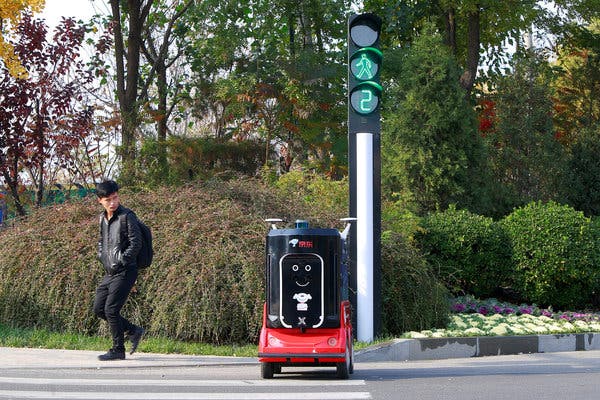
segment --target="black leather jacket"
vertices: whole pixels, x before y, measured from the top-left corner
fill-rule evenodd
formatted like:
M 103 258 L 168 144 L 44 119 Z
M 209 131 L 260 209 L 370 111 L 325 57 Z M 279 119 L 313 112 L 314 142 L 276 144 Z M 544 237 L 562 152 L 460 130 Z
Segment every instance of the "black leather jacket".
M 107 221 L 105 212 L 102 213 L 100 219 L 100 228 L 101 236 L 98 242 L 98 257 L 102 263 L 107 274 L 110 275 L 116 275 L 129 269 L 133 268 L 137 268 L 137 256 L 142 246 L 142 234 L 135 215 L 132 211 L 120 205 L 115 212 L 110 220 Z M 123 223 L 120 219 L 124 219 Z

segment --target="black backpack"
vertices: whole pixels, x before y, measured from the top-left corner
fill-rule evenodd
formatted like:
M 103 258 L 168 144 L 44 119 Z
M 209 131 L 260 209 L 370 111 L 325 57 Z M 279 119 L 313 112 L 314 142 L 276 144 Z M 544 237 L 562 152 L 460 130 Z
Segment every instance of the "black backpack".
M 144 269 L 150 266 L 152 262 L 153 258 L 152 235 L 150 228 L 144 223 L 138 219 L 136 214 L 132 211 L 129 212 L 133 215 L 139 226 L 142 234 L 142 246 L 138 254 L 137 259 L 137 265 L 138 269 Z M 119 215 L 121 227 L 121 232 L 126 232 L 127 228 L 126 219 L 126 213 Z

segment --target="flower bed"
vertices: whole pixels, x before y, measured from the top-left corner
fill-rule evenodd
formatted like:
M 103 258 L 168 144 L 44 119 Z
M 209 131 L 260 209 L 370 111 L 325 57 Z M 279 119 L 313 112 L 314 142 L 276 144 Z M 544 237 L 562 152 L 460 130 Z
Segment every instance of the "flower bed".
M 592 332 L 600 332 L 600 313 L 555 312 L 550 309 L 541 309 L 535 305 L 516 305 L 499 302 L 493 299 L 483 301 L 468 297 L 459 297 L 451 305 L 452 312 L 449 323 L 446 329 L 435 329 L 418 332 L 407 332 L 402 336 L 406 338 L 447 337 L 492 336 L 547 334 L 562 334 Z

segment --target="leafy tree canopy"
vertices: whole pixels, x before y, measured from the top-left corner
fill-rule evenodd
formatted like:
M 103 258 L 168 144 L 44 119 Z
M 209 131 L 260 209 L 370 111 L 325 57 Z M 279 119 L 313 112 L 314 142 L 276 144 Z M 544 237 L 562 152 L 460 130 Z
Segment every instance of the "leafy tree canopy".
M 5 31 L 10 32 L 14 32 L 21 18 L 21 13 L 28 9 L 33 12 L 38 12 L 42 10 L 46 0 L 0 0 L 0 60 L 3 61 L 9 73 L 15 77 L 25 77 L 27 73 L 26 69 L 20 63 L 14 51 L 14 48 L 11 43 L 5 40 Z
M 41 205 L 45 184 L 56 167 L 63 167 L 71 162 L 71 152 L 90 131 L 92 108 L 83 105 L 85 85 L 92 81 L 92 71 L 85 70 L 79 55 L 87 27 L 79 25 L 72 19 L 65 19 L 57 26 L 51 39 L 46 39 L 47 27 L 42 20 L 34 19 L 31 14 L 25 13 L 17 28 L 18 40 L 12 43 L 19 60 L 28 73 L 26 78 L 16 78 L 7 73 L 7 66 L 0 66 L 0 117 L 0 175 L 9 188 L 19 214 L 25 214 L 20 198 L 19 186 L 25 172 L 29 177 L 30 182 L 37 190 L 37 205 Z
M 406 54 L 396 54 L 396 59 L 387 62 L 396 70 L 389 73 L 394 77 L 386 94 L 382 138 L 383 158 L 382 181 L 389 195 L 395 196 L 406 203 L 415 205 L 420 213 L 448 208 L 451 203 L 479 211 L 486 207 L 482 184 L 485 180 L 485 160 L 481 138 L 477 135 L 473 109 L 469 105 L 458 83 L 459 69 L 454 59 L 442 42 L 442 37 L 429 28 L 427 33 L 417 38 Z

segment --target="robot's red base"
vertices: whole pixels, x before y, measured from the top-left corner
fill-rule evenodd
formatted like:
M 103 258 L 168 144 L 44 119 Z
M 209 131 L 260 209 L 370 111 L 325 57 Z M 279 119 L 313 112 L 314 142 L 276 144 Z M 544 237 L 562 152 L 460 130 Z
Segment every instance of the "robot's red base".
M 261 363 L 261 374 L 263 378 L 272 378 L 275 373 L 281 373 L 281 366 L 335 366 L 339 378 L 346 379 L 353 371 L 353 356 L 351 314 L 351 307 L 349 301 L 343 301 L 340 308 L 340 328 L 307 328 L 302 331 L 298 328 L 268 328 L 266 324 L 266 305 L 264 313 L 258 351 L 258 356 Z

